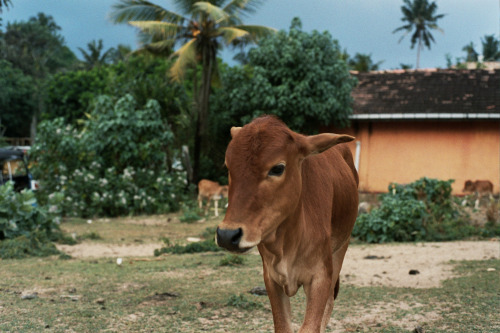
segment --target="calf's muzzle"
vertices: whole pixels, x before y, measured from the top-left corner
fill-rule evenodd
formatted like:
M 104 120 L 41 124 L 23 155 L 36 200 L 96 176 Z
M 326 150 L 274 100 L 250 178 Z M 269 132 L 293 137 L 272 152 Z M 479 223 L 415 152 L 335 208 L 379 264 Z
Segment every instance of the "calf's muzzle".
M 239 247 L 239 245 L 244 231 L 240 228 L 236 229 L 223 229 L 217 228 L 216 235 L 217 242 L 218 246 L 222 247 L 232 252 L 242 252 L 246 250 Z

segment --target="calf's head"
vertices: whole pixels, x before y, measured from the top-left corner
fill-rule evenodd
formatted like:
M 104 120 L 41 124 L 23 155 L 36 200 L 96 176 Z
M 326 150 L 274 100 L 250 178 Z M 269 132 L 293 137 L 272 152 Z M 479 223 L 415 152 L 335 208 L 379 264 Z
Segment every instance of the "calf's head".
M 219 246 L 223 247 L 233 252 L 245 252 L 262 242 L 270 240 L 281 223 L 298 211 L 302 190 L 302 163 L 308 156 L 320 153 L 339 143 L 347 142 L 353 140 L 351 136 L 328 133 L 311 136 L 300 135 L 292 131 L 280 120 L 271 116 L 263 116 L 242 127 L 233 127 L 231 131 L 232 139 L 226 150 L 226 164 L 229 174 L 229 187 L 228 208 L 224 219 L 217 229 L 216 240 Z
M 464 184 L 464 188 L 463 188 L 462 192 L 466 193 L 470 193 L 475 191 L 475 185 L 471 180 L 467 180 Z

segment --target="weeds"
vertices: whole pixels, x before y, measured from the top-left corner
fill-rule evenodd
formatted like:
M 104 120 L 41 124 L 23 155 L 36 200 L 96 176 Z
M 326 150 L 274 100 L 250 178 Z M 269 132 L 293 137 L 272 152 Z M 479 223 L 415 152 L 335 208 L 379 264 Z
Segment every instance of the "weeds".
M 220 260 L 219 265 L 220 266 L 241 266 L 243 265 L 245 261 L 243 257 L 239 255 L 229 254 Z
M 20 236 L 13 239 L 8 239 L 0 242 L 0 259 L 23 259 L 31 256 L 42 257 L 59 254 L 61 253 L 47 237 L 43 232 L 34 232 L 28 236 Z
M 229 299 L 226 304 L 226 306 L 235 307 L 240 309 L 249 310 L 260 309 L 263 307 L 262 304 L 248 299 L 247 296 L 243 295 L 244 294 L 240 294 L 238 295 L 231 295 Z
M 181 254 L 191 253 L 210 252 L 214 252 L 221 251 L 221 248 L 216 245 L 214 239 L 208 239 L 203 241 L 191 243 L 183 246 L 178 244 L 172 245 L 167 238 L 165 242 L 166 246 L 159 249 L 154 249 L 154 255 L 159 256 L 164 253 Z

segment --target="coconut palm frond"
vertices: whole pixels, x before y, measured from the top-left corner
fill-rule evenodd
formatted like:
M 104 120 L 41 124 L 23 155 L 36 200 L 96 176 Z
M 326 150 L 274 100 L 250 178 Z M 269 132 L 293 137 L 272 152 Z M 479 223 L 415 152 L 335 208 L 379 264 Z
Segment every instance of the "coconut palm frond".
M 241 14 L 244 16 L 248 14 L 253 14 L 256 10 L 263 2 L 262 0 L 232 0 L 222 9 L 230 15 L 234 16 L 238 16 Z
M 248 31 L 240 29 L 233 27 L 222 27 L 218 29 L 219 33 L 223 36 L 226 45 L 232 44 L 235 39 L 237 39 L 241 38 L 245 36 L 249 36 L 249 35 Z
M 221 22 L 230 18 L 230 15 L 223 10 L 223 9 L 212 4 L 208 2 L 201 1 L 197 2 L 193 5 L 193 13 L 202 12 L 206 14 L 207 16 L 218 24 Z
M 159 38 L 164 39 L 169 39 L 174 38 L 182 27 L 174 23 L 155 21 L 130 21 L 129 24 L 138 28 L 143 32 L 149 35 L 154 35 L 156 40 Z
M 173 81 L 180 81 L 183 77 L 185 70 L 188 66 L 196 63 L 196 50 L 197 44 L 195 37 L 186 43 L 178 50 L 172 55 L 178 57 L 170 69 L 170 75 Z
M 270 35 L 276 33 L 277 30 L 273 28 L 257 25 L 239 25 L 234 27 L 234 28 L 243 30 L 249 32 L 247 33 L 251 36 L 252 40 L 257 41 L 260 39 Z
M 185 21 L 190 21 L 181 15 L 145 0 L 120 0 L 119 3 L 113 6 L 114 11 L 110 15 L 111 19 L 116 23 L 121 23 L 131 21 L 165 21 L 180 24 Z

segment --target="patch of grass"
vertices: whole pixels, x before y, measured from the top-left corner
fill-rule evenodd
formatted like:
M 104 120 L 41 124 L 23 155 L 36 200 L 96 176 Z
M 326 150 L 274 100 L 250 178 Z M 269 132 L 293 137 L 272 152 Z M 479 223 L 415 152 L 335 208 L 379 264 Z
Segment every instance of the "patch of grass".
M 243 256 L 231 254 L 229 254 L 220 260 L 219 265 L 220 266 L 241 266 L 243 265 L 245 261 Z
M 261 308 L 262 308 L 262 304 L 258 302 L 249 299 L 249 297 L 242 294 L 238 294 L 240 295 L 231 295 L 228 300 L 226 304 L 228 306 L 239 308 L 239 309 L 250 310 Z
M 85 239 L 94 240 L 101 240 L 102 238 L 97 232 L 93 231 L 86 233 L 79 237 L 79 240 L 87 240 Z
M 193 223 L 198 221 L 202 219 L 201 215 L 200 217 L 196 212 L 189 211 L 185 211 L 179 218 L 180 221 L 186 223 Z

